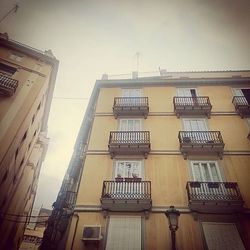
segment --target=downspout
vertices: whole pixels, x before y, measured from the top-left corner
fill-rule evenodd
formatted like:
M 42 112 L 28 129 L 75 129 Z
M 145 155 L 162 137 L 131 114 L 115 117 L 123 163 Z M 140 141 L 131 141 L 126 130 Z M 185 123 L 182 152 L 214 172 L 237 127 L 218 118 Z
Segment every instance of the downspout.
M 77 219 L 75 227 L 73 236 L 71 244 L 71 246 L 70 250 L 72 250 L 74 245 L 75 237 L 78 225 L 79 219 L 79 215 L 78 214 L 74 214 L 75 217 L 76 215 Z

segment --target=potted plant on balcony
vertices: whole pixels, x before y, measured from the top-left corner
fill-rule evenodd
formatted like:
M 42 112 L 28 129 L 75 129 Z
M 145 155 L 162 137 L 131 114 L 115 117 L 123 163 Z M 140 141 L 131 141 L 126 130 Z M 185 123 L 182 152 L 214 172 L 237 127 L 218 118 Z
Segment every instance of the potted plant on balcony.
M 123 177 L 119 174 L 118 173 L 116 178 L 115 176 L 115 181 L 118 182 L 122 182 L 123 181 Z
M 136 182 L 141 182 L 141 178 L 136 175 L 138 174 L 132 174 L 133 178 L 133 181 Z

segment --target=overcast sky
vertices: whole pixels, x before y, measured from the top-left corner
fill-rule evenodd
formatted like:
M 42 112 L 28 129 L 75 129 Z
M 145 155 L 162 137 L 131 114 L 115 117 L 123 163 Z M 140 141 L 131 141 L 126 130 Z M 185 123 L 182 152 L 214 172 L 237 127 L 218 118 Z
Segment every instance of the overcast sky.
M 100 78 L 103 73 L 114 74 L 129 73 L 137 68 L 136 53 L 139 52 L 139 71 L 157 71 L 159 67 L 170 71 L 250 69 L 250 0 L 147 0 L 142 1 L 130 0 L 70 0 L 21 0 L 17 1 L 9 0 L 0 0 L 0 19 L 17 3 L 21 6 L 16 13 L 9 16 L 0 23 L 0 32 L 7 32 L 12 39 L 42 50 L 51 49 L 60 62 L 54 97 L 77 98 L 86 98 L 84 99 L 53 99 L 49 121 L 49 136 L 50 140 L 49 149 L 41 171 L 37 197 L 35 206 L 50 208 L 55 199 L 72 153 L 75 141 L 95 80 Z

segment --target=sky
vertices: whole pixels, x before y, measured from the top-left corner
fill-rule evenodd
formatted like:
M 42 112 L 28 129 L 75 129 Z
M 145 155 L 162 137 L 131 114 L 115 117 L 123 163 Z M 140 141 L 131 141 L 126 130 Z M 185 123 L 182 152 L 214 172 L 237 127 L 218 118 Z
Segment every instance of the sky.
M 50 48 L 60 63 L 48 125 L 49 126 L 48 135 L 50 142 L 46 158 L 43 164 L 40 176 L 35 206 L 49 208 L 55 200 L 72 154 L 75 141 L 92 90 L 96 80 L 101 78 L 102 74 L 106 73 L 112 75 L 127 73 L 137 70 L 141 72 L 149 72 L 156 71 L 160 68 L 169 71 L 207 70 L 225 70 L 250 69 L 250 0 L 150 0 L 70 0 L 0 0 L 0 20 L 16 3 L 20 6 L 16 14 L 11 14 L 0 23 L 0 32 L 7 32 L 12 39 L 44 51 Z M 139 56 L 137 69 L 137 52 Z

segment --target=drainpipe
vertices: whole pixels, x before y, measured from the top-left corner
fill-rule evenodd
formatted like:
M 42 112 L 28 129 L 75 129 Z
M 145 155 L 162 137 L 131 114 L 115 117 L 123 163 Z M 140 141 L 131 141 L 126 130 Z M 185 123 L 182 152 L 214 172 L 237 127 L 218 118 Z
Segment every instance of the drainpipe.
M 73 215 L 77 217 L 77 218 L 76 222 L 73 236 L 71 244 L 71 246 L 70 250 L 71 250 L 75 249 L 73 248 L 75 239 L 75 237 L 78 225 L 79 220 L 79 216 L 77 213 Z

